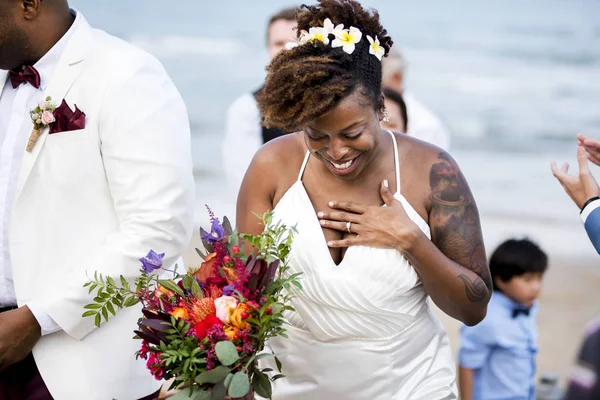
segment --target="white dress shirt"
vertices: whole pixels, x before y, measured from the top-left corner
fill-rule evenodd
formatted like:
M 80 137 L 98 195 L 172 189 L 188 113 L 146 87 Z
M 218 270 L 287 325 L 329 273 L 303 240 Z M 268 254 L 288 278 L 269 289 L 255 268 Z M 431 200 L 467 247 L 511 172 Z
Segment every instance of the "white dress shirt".
M 255 98 L 253 94 L 248 92 L 239 97 L 232 103 L 227 112 L 225 136 L 222 151 L 222 159 L 223 167 L 230 190 L 236 195 L 238 192 L 245 174 L 255 154 L 263 144 L 260 112 Z
M 10 259 L 8 238 L 11 210 L 13 204 L 17 182 L 27 142 L 29 136 L 19 134 L 25 132 L 22 128 L 23 124 L 32 124 L 29 114 L 43 99 L 43 92 L 52 78 L 57 65 L 79 20 L 76 13 L 73 9 L 72 13 L 77 17 L 68 32 L 33 66 L 40 75 L 41 86 L 38 90 L 28 83 L 24 83 L 14 89 L 9 78 L 4 83 L 2 94 L 0 98 L 0 307 L 17 305 L 12 276 L 12 268 Z M 52 333 L 61 329 L 35 301 L 30 301 L 27 305 L 41 326 L 42 335 Z
M 407 107 L 408 121 L 408 130 L 407 134 L 414 137 L 433 144 L 445 150 L 449 150 L 450 144 L 450 134 L 448 130 L 437 116 L 420 102 L 410 93 L 404 91 L 402 95 Z

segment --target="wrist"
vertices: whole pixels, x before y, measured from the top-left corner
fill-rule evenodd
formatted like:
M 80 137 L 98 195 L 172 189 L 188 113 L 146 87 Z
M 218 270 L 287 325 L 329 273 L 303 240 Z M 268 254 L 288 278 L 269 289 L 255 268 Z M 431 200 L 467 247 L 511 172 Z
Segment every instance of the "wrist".
M 425 237 L 423 233 L 418 226 L 414 225 L 408 229 L 403 229 L 402 232 L 396 235 L 396 249 L 401 252 L 411 254 L 418 245 L 420 240 Z
M 588 199 L 581 205 L 580 209 L 580 213 L 583 212 L 583 211 L 586 207 L 588 205 L 594 201 L 599 200 L 600 198 L 600 196 L 595 196 Z

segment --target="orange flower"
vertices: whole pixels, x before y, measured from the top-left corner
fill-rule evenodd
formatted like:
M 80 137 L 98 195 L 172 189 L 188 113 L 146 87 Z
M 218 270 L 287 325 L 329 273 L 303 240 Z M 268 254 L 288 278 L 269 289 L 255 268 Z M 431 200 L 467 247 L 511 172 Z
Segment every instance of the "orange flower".
M 161 285 L 158 285 L 158 290 L 163 293 L 168 297 L 173 297 L 175 295 L 174 292 L 173 292 L 166 288 Z
M 243 317 L 247 318 L 248 314 L 248 306 L 244 303 L 239 303 L 235 309 L 231 312 L 230 319 L 230 324 L 235 327 L 241 330 L 247 329 L 250 326 L 249 323 L 245 322 Z
M 187 310 L 184 308 L 180 307 L 175 309 L 171 312 L 171 315 L 177 319 L 187 319 L 189 318 Z
M 197 323 L 205 319 L 209 315 L 215 315 L 215 307 L 214 302 L 212 298 L 203 298 L 201 299 L 195 299 L 189 303 L 185 306 L 188 313 L 189 319 Z
M 213 277 L 217 277 L 214 266 L 216 262 L 216 253 L 212 253 L 206 256 L 204 263 L 202 263 L 200 267 L 193 275 L 200 281 L 204 283 L 209 278 Z
M 236 333 L 240 330 L 234 326 L 228 325 L 224 327 L 224 332 L 227 336 L 230 341 L 233 341 L 235 338 Z

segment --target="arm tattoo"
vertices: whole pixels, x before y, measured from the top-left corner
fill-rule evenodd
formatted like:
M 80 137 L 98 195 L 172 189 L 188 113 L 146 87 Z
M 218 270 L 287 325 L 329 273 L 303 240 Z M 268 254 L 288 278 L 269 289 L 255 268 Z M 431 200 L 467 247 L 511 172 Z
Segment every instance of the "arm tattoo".
M 449 258 L 475 273 L 477 277 L 473 279 L 462 273 L 457 276 L 464 282 L 467 297 L 472 302 L 479 302 L 484 301 L 488 298 L 492 288 L 490 275 L 486 259 L 477 208 L 470 190 L 462 173 L 456 164 L 447 153 L 443 152 L 439 156 L 440 161 L 433 165 L 430 172 L 430 185 L 431 189 L 430 198 L 432 205 L 430 213 L 430 223 L 432 234 L 432 240 L 441 251 Z

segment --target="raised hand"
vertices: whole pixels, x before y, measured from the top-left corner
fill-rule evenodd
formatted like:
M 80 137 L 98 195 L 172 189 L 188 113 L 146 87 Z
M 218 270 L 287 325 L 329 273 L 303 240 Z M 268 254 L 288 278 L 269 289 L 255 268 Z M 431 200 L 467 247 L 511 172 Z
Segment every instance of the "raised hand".
M 588 154 L 587 158 L 595 164 L 600 166 L 600 141 L 595 139 L 589 138 L 582 134 L 578 134 L 577 137 L 578 141 L 578 145 L 584 147 L 584 148 Z
M 317 213 L 321 226 L 358 235 L 354 237 L 331 241 L 327 243 L 329 247 L 342 248 L 358 245 L 381 248 L 393 248 L 401 251 L 410 249 L 415 240 L 422 232 L 406 213 L 401 203 L 395 199 L 386 180 L 381 183 L 380 193 L 386 207 L 376 206 L 365 206 L 355 203 L 344 201 L 333 201 L 329 203 L 330 210 Z
M 564 163 L 560 168 L 553 160 L 551 167 L 553 174 L 561 184 L 567 193 L 580 209 L 586 201 L 591 198 L 600 195 L 600 187 L 594 178 L 590 171 L 588 162 L 589 156 L 586 147 L 580 145 L 578 148 L 577 158 L 579 166 L 579 171 L 578 175 L 572 175 L 568 174 L 569 168 L 569 163 Z M 583 139 L 584 143 L 587 139 Z

